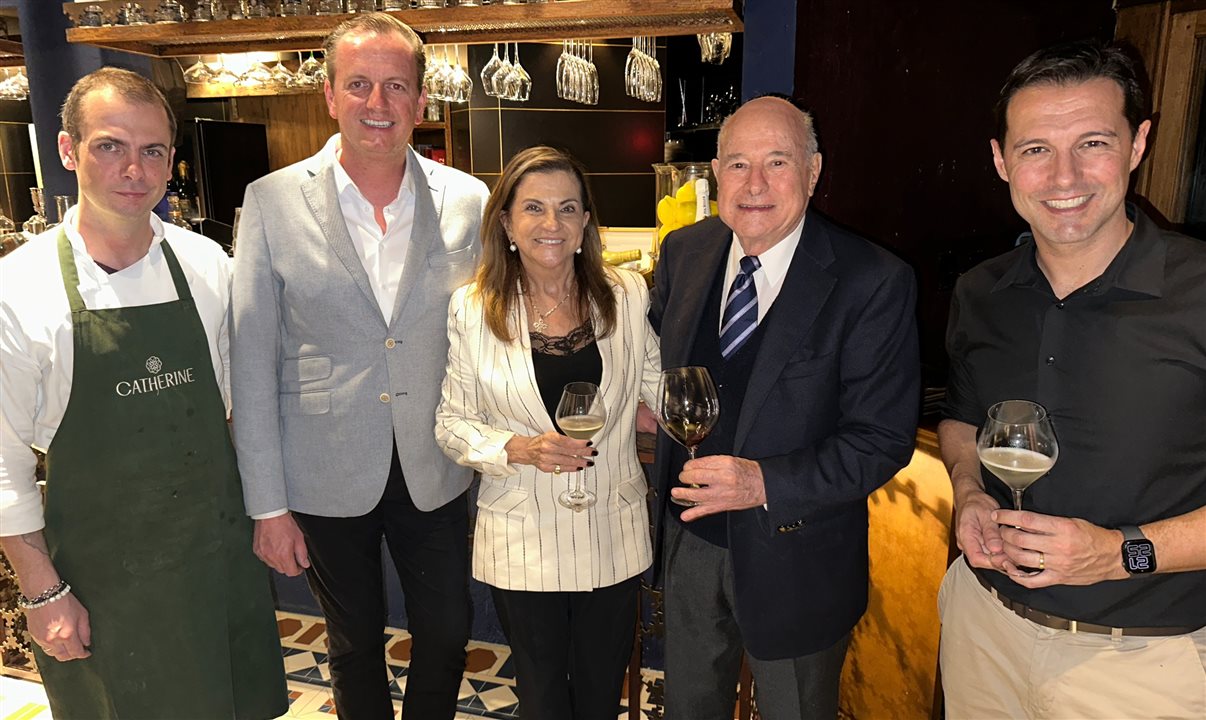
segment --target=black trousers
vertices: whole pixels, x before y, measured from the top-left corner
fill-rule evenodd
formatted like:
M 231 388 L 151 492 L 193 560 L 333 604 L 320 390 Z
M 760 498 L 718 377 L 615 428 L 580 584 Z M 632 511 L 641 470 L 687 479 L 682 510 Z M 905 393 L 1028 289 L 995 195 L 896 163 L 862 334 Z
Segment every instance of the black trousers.
M 516 675 L 516 689 L 521 720 L 614 720 L 618 714 L 624 676 L 634 642 L 639 577 L 634 577 L 611 586 L 583 592 L 529 592 L 492 588 L 496 608 L 511 649 Z
M 366 515 L 344 519 L 294 513 L 305 538 L 311 562 L 306 576 L 327 621 L 330 669 L 336 707 L 340 720 L 381 720 L 393 717 L 384 652 L 384 630 L 387 613 L 381 551 L 383 537 L 401 581 L 412 644 L 402 715 L 403 720 L 449 720 L 454 717 L 465 661 L 471 614 L 468 587 L 468 508 L 465 494 L 436 510 L 424 513 L 415 507 L 408 493 L 395 449 L 387 486 L 377 506 Z

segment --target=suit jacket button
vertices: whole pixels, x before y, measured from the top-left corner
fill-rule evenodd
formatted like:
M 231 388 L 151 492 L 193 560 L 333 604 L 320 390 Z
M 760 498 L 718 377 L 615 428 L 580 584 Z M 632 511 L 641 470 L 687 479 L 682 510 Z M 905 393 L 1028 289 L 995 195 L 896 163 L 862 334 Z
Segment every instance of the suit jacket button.
M 388 338 L 385 342 L 385 347 L 388 349 L 392 349 L 396 346 L 396 341 L 392 338 Z
M 387 393 L 381 393 L 379 398 L 382 403 L 389 403 L 391 399 L 390 395 Z

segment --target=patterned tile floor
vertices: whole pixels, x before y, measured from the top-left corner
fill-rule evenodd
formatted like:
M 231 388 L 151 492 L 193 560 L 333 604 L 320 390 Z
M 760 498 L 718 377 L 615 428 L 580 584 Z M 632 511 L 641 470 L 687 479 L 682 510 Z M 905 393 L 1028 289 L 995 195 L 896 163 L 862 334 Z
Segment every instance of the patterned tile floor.
M 290 711 L 283 717 L 293 720 L 329 720 L 336 715 L 331 695 L 325 649 L 325 626 L 320 618 L 278 611 L 278 622 L 290 697 Z M 519 717 L 509 650 L 505 645 L 471 642 L 459 698 L 457 720 L 484 718 L 507 720 Z M 23 676 L 0 676 L 0 720 L 51 720 L 42 685 Z M 387 670 L 396 709 L 400 709 L 405 687 L 411 636 L 404 630 L 388 628 L 386 638 Z M 652 707 L 648 701 L 647 690 L 642 690 L 642 715 L 650 718 Z M 617 709 L 617 718 L 627 718 L 627 698 L 623 698 Z M 655 681 L 662 673 L 644 670 L 643 680 Z

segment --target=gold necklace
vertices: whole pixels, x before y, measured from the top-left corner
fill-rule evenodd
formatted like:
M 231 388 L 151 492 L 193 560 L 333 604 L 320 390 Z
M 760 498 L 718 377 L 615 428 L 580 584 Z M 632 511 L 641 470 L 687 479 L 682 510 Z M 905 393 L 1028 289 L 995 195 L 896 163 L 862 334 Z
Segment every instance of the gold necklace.
M 547 319 L 568 300 L 572 292 L 572 287 L 562 299 L 546 312 L 541 313 L 535 306 L 533 295 L 525 292 L 528 296 L 529 303 L 533 313 L 537 318 L 530 323 L 533 331 L 544 334 L 548 328 Z

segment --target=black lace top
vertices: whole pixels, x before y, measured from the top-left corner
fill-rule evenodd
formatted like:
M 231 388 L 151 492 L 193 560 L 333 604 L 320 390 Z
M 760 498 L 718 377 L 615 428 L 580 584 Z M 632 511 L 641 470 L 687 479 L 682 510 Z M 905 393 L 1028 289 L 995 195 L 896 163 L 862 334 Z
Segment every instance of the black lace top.
M 600 384 L 602 374 L 602 359 L 598 348 L 592 323 L 588 320 L 563 337 L 548 336 L 534 331 L 529 333 L 532 350 L 534 374 L 550 419 L 556 422 L 556 411 L 565 385 L 572 382 L 588 382 Z

